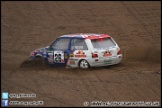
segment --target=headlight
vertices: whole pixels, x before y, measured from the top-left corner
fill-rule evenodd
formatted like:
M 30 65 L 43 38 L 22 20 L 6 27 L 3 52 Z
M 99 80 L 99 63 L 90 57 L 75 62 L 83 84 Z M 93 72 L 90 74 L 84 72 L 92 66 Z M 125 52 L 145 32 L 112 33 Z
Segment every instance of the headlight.
M 32 51 L 30 54 L 30 56 L 34 56 L 34 52 Z

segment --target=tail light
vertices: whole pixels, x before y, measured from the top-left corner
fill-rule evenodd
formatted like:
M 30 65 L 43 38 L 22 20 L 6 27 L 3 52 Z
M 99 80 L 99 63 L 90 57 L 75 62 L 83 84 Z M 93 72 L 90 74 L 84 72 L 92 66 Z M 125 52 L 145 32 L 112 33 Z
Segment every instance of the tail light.
M 98 58 L 98 54 L 92 54 L 92 58 Z
M 118 50 L 117 55 L 121 54 L 121 52 L 122 51 Z

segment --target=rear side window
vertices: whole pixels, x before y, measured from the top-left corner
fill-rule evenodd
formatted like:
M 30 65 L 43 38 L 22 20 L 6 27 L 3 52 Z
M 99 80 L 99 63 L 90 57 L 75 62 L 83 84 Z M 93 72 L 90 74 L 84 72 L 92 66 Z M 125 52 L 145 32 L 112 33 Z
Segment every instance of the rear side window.
M 116 46 L 116 45 L 112 40 L 111 38 L 105 38 L 103 39 L 97 39 L 91 40 L 93 47 L 97 49 L 108 49 L 109 47 Z
M 87 46 L 84 39 L 72 39 L 71 44 L 71 50 L 88 50 Z

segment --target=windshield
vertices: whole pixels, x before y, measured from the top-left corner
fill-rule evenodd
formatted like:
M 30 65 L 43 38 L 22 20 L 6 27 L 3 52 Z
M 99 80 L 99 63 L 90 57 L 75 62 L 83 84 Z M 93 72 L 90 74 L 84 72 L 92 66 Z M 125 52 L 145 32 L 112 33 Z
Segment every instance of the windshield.
M 61 39 L 57 39 L 56 41 L 52 46 L 53 49 L 58 50 L 67 50 L 69 45 L 70 39 L 68 38 L 59 38 Z
M 116 45 L 112 40 L 111 38 L 105 38 L 103 39 L 97 39 L 91 40 L 92 44 L 95 49 L 108 49 L 109 47 L 116 46 Z

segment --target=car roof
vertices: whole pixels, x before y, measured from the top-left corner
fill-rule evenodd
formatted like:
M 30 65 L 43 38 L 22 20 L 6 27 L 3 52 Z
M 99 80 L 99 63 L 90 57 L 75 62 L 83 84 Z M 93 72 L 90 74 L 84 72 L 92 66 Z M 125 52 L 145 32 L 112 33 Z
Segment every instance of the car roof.
M 71 34 L 60 36 L 61 37 L 75 38 L 89 39 L 98 39 L 105 38 L 109 38 L 110 36 L 106 34 L 102 34 L 90 33 L 77 33 L 75 34 Z

